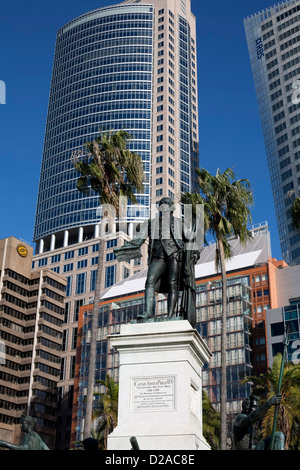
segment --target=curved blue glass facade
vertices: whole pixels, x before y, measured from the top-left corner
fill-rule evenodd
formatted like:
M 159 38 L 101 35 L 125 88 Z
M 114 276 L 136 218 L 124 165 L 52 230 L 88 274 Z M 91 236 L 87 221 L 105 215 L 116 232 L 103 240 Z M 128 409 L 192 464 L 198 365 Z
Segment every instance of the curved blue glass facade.
M 73 228 L 96 224 L 99 220 L 99 197 L 96 193 L 85 196 L 79 193 L 76 187 L 76 181 L 78 174 L 74 171 L 71 158 L 74 151 L 82 148 L 84 143 L 93 139 L 101 131 L 116 130 L 122 128 L 129 132 L 132 137 L 128 148 L 141 156 L 144 163 L 145 176 L 144 193 L 137 195 L 139 209 L 134 206 L 128 208 L 128 221 L 149 218 L 150 190 L 151 118 L 153 54 L 153 5 L 132 5 L 124 4 L 100 9 L 81 16 L 68 24 L 59 31 L 57 37 L 46 127 L 34 233 L 35 241 L 52 234 Z

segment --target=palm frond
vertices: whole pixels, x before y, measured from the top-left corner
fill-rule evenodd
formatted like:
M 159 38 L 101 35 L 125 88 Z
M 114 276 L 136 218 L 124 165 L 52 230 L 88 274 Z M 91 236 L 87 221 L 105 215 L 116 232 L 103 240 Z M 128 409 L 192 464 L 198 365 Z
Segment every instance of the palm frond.
M 142 192 L 144 177 L 143 163 L 140 156 L 128 150 L 127 145 L 131 137 L 125 130 L 121 130 L 114 132 L 102 132 L 93 141 L 84 143 L 84 151 L 78 151 L 73 154 L 73 165 L 76 171 L 81 174 L 77 182 L 77 187 L 80 192 L 87 193 L 90 189 L 99 194 L 100 204 L 108 204 L 115 207 L 117 218 L 119 214 L 119 197 L 125 194 L 132 203 L 137 203 L 135 192 Z
M 299 229 L 300 227 L 300 197 L 296 197 L 293 201 L 291 211 L 292 224 L 294 228 Z

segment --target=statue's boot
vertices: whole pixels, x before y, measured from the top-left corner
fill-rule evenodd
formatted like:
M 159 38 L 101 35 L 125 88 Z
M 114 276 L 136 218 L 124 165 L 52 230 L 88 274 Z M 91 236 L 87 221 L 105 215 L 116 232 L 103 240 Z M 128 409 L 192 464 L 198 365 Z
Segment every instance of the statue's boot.
M 175 311 L 178 300 L 178 292 L 176 287 L 172 288 L 171 288 L 168 295 L 168 315 L 169 317 L 173 317 L 176 316 L 176 312 Z
M 145 289 L 145 311 L 137 316 L 137 321 L 140 322 L 146 321 L 148 319 L 153 316 L 153 308 L 155 297 L 155 289 L 151 287 L 149 287 Z

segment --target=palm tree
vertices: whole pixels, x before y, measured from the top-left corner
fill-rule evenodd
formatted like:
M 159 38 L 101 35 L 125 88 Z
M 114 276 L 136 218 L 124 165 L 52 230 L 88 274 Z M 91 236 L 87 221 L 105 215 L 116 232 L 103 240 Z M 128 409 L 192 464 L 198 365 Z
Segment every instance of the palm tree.
M 142 161 L 139 156 L 127 149 L 127 144 L 130 138 L 129 134 L 122 129 L 114 133 L 102 133 L 94 140 L 85 144 L 86 151 L 76 152 L 73 156 L 74 167 L 81 175 L 77 181 L 77 187 L 80 192 L 87 193 L 92 190 L 99 194 L 100 204 L 108 204 L 114 208 L 118 218 L 120 209 L 120 196 L 125 196 L 133 203 L 137 202 L 134 191 L 142 192 L 144 174 Z M 98 324 L 98 313 L 102 283 L 103 267 L 102 263 L 104 250 L 104 243 L 103 238 L 105 223 L 105 217 L 111 217 L 111 213 L 105 212 L 102 216 L 101 231 L 99 242 L 99 249 L 98 264 L 92 317 L 90 351 L 87 391 L 86 408 L 84 431 L 84 438 L 89 438 L 91 431 L 93 397 L 95 376 L 96 346 L 96 339 Z
M 300 364 L 295 365 L 291 363 L 286 363 L 284 367 L 281 391 L 282 397 L 281 403 L 279 408 L 278 421 L 279 430 L 284 433 L 286 440 L 286 450 L 289 446 L 290 440 L 293 435 L 296 423 L 299 427 L 300 421 L 300 395 L 299 391 L 300 381 Z M 241 383 L 252 382 L 252 393 L 260 397 L 263 402 L 278 392 L 278 386 L 282 357 L 279 352 L 275 357 L 272 366 L 266 373 L 262 374 L 258 377 L 254 376 L 247 376 Z M 262 422 L 261 432 L 263 438 L 271 435 L 274 418 L 275 407 L 271 407 Z
M 206 392 L 202 391 L 202 408 L 203 430 L 203 434 L 206 440 L 210 445 L 212 450 L 218 450 L 220 446 L 220 415 L 213 407 Z
M 292 224 L 294 228 L 299 229 L 300 227 L 300 197 L 296 197 L 293 199 L 291 211 Z
M 100 396 L 100 402 L 99 407 L 95 410 L 93 414 L 93 418 L 99 418 L 97 426 L 96 435 L 100 443 L 100 448 L 106 451 L 107 447 L 107 440 L 108 436 L 113 430 L 117 426 L 118 410 L 118 395 L 119 387 L 109 375 L 107 375 L 105 381 L 101 380 L 96 381 L 106 387 L 106 393 L 98 394 L 94 394 Z
M 226 271 L 225 260 L 231 258 L 231 251 L 228 239 L 231 235 L 237 237 L 245 245 L 252 235 L 247 228 L 247 224 L 251 219 L 250 206 L 253 202 L 253 197 L 249 182 L 245 179 L 235 180 L 235 173 L 229 168 L 222 173 L 218 170 L 215 176 L 211 175 L 206 169 L 201 168 L 196 170 L 198 176 L 197 180 L 200 192 L 191 194 L 187 193 L 183 195 L 182 202 L 186 204 L 202 204 L 204 207 L 204 233 L 209 232 L 214 238 L 216 242 L 216 267 L 220 267 L 222 282 L 222 322 L 221 345 L 221 450 L 225 450 L 227 441 L 226 436 L 227 432 L 226 419 L 226 334 L 227 300 Z

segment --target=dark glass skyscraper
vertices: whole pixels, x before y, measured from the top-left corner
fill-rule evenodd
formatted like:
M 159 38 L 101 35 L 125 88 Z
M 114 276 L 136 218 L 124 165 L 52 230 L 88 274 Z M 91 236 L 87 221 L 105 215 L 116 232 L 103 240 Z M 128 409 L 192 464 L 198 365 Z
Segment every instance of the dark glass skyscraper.
M 265 142 L 280 240 L 283 259 L 289 264 L 300 262 L 300 235 L 293 227 L 291 221 L 291 208 L 293 197 L 299 196 L 300 184 L 300 104 L 299 95 L 300 61 L 299 57 L 300 47 L 300 0 L 288 0 L 279 4 L 246 18 L 244 22 L 254 81 Z

